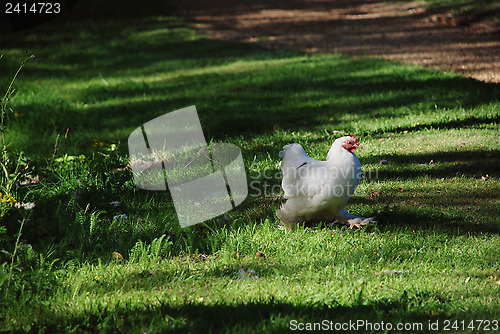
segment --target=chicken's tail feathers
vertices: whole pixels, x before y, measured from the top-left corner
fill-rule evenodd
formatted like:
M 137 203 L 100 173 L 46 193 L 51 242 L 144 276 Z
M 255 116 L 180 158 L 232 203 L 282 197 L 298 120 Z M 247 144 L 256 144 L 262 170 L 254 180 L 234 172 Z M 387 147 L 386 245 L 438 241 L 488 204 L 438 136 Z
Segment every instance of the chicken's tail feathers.
M 307 154 L 303 148 L 300 144 L 291 144 L 283 147 L 283 151 L 280 151 L 279 156 L 283 159 L 282 166 L 283 169 L 294 168 L 292 169 L 298 168 L 306 163 L 310 162 L 312 160 Z
M 297 144 L 293 143 L 295 144 L 290 144 L 283 147 L 283 150 L 279 152 L 279 157 L 283 159 L 287 155 L 293 150 L 296 145 L 303 149 L 300 144 Z M 305 154 L 305 151 L 304 152 Z
M 282 160 L 284 158 L 285 154 L 285 148 L 284 146 L 283 151 L 282 149 L 279 153 L 279 156 Z

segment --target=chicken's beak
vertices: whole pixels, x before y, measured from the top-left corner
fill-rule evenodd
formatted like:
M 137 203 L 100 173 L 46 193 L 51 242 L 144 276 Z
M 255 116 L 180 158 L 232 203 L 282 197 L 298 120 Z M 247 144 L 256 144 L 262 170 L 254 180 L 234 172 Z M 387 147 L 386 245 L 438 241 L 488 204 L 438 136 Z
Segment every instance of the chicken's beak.
M 355 142 L 353 146 L 357 148 L 362 148 L 362 147 L 359 142 Z

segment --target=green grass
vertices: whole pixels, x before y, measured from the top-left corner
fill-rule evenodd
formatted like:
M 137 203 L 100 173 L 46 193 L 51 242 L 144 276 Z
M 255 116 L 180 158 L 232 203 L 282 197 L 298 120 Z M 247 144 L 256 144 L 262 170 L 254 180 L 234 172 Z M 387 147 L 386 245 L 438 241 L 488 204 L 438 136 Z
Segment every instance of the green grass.
M 103 9 L 93 2 L 64 21 L 58 21 L 11 36 L 1 35 L 0 86 L 6 88 L 25 55 L 35 54 L 37 59 L 27 62 L 15 83 L 6 125 L 10 153 L 24 151 L 21 180 L 37 174 L 42 181 L 30 186 L 16 186 L 16 199 L 37 204 L 23 228 L 9 279 L 8 275 L 22 215 L 12 209 L 1 219 L 0 330 L 22 332 L 284 332 L 293 320 L 304 322 L 367 320 L 373 322 L 416 322 L 428 329 L 428 322 L 455 320 L 499 319 L 500 182 L 499 87 L 443 72 L 376 59 L 343 57 L 338 55 L 307 55 L 291 51 L 270 51 L 254 45 L 212 41 L 195 32 L 169 8 L 158 8 L 146 1 L 138 13 L 122 7 L 110 21 L 114 1 Z M 251 197 L 224 217 L 184 229 L 179 228 L 170 194 L 138 190 L 127 167 L 127 137 L 135 128 L 155 117 L 195 104 L 208 141 L 235 143 L 243 150 Z M 283 145 L 298 141 L 313 158 L 324 159 L 333 139 L 352 131 L 364 145 L 357 153 L 366 174 L 347 209 L 353 214 L 378 217 L 379 223 L 357 231 L 334 225 L 302 228 L 292 234 L 280 230 L 274 211 L 279 207 L 279 151 Z M 124 260 L 111 261 L 113 251 L 123 254 Z

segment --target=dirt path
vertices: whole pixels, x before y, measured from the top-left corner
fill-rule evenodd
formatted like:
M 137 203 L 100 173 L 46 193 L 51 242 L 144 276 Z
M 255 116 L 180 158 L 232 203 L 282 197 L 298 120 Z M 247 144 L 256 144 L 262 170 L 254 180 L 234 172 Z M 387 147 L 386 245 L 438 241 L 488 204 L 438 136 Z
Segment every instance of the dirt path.
M 255 42 L 273 48 L 293 48 L 312 52 L 339 53 L 343 54 L 372 56 L 421 65 L 428 67 L 449 70 L 487 82 L 500 82 L 500 26 L 498 22 L 465 24 L 445 14 L 431 14 L 418 2 L 394 2 L 374 0 L 249 0 L 243 3 L 229 0 L 170 0 L 177 8 L 188 13 L 194 21 L 195 26 L 213 38 L 245 42 Z

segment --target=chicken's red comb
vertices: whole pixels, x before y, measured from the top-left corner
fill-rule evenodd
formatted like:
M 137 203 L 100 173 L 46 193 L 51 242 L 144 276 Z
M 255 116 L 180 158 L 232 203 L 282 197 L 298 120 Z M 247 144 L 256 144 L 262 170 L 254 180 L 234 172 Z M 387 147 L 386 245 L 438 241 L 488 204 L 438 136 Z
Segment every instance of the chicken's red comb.
M 356 135 L 350 134 L 348 135 L 351 137 L 352 137 L 357 141 L 359 140 L 354 136 Z

